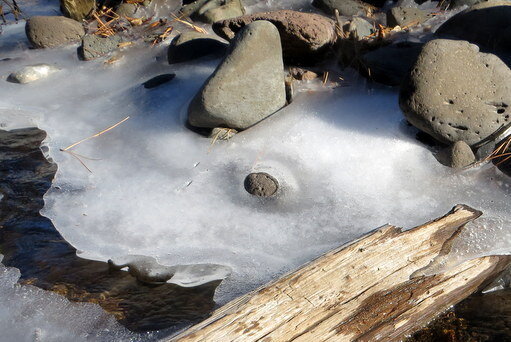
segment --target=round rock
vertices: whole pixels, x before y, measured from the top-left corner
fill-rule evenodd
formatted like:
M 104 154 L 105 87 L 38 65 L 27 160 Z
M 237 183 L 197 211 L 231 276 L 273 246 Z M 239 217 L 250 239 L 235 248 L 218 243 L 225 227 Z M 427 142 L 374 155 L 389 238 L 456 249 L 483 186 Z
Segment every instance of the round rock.
M 269 197 L 275 194 L 279 187 L 277 180 L 267 173 L 261 172 L 249 174 L 245 179 L 244 184 L 245 190 L 249 193 L 256 196 L 263 197 Z
M 465 41 L 459 41 L 439 39 L 428 42 L 422 50 L 414 66 L 402 84 L 400 95 L 400 106 L 409 122 L 419 129 L 427 133 L 439 141 L 447 144 L 451 144 L 457 141 L 463 141 L 472 146 L 492 136 L 492 134 L 510 123 L 511 107 L 511 71 L 502 60 L 493 54 L 481 53 L 478 47 Z
M 51 48 L 79 42 L 85 34 L 82 24 L 72 19 L 67 18 L 63 16 L 35 16 L 27 19 L 25 28 L 27 37 L 31 44 L 36 48 Z
M 475 162 L 476 160 L 475 156 L 471 148 L 466 143 L 462 141 L 458 141 L 452 145 L 442 150 L 438 153 L 437 158 L 441 163 L 452 168 L 463 168 Z

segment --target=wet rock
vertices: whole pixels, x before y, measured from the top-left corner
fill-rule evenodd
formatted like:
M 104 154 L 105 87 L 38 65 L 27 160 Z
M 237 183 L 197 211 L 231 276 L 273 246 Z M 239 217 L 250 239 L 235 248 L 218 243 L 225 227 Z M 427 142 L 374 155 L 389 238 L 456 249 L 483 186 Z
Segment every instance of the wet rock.
M 80 57 L 84 60 L 91 60 L 108 54 L 114 51 L 118 48 L 118 44 L 122 42 L 122 38 L 118 36 L 101 37 L 96 35 L 85 35 L 82 40 L 82 45 L 78 51 Z
M 224 54 L 228 45 L 219 39 L 213 36 L 193 31 L 189 31 L 180 34 L 173 39 L 169 46 L 168 53 L 168 60 L 169 64 L 185 62 L 206 56 L 220 56 Z
M 468 41 L 479 46 L 481 51 L 507 55 L 511 54 L 511 1 L 491 1 L 478 4 L 465 11 L 459 13 L 451 18 L 442 25 L 435 33 L 439 37 L 459 39 Z
M 275 194 L 279 187 L 278 181 L 275 178 L 268 174 L 263 172 L 257 173 L 252 173 L 248 175 L 245 179 L 244 184 L 245 190 L 249 193 L 256 196 L 263 197 L 269 197 Z
M 277 28 L 272 24 L 266 21 L 258 21 L 248 25 L 242 30 L 238 34 L 231 44 L 230 50 L 225 58 L 192 101 L 188 110 L 188 118 L 191 125 L 197 127 L 227 127 L 242 130 L 251 126 L 272 114 L 284 106 L 286 99 L 281 45 Z
M 364 19 L 360 17 L 355 16 L 348 24 L 344 25 L 344 32 L 348 32 L 350 39 L 359 40 L 372 34 L 373 32 L 373 24 Z
M 85 34 L 82 24 L 74 20 L 61 16 L 36 16 L 29 18 L 26 22 L 25 30 L 28 39 L 34 48 L 51 48 L 74 43 L 78 43 Z
M 361 71 L 364 75 L 377 82 L 392 86 L 396 86 L 400 85 L 416 61 L 422 49 L 423 43 L 412 43 L 406 42 L 385 46 L 362 55 L 361 60 Z
M 241 0 L 198 0 L 182 7 L 182 11 L 185 16 L 188 16 L 195 20 L 201 21 L 207 23 L 213 23 L 217 21 L 233 18 L 244 15 L 245 11 Z
M 60 0 L 60 8 L 63 14 L 67 17 L 78 21 L 82 21 L 84 19 L 96 8 L 96 4 L 95 0 Z
M 387 12 L 387 26 L 392 27 L 398 26 L 402 27 L 410 25 L 419 24 L 427 20 L 428 18 L 428 14 L 427 12 L 417 8 L 397 6 L 398 7 L 394 7 Z
M 334 15 L 335 10 L 338 10 L 340 15 L 347 16 L 366 16 L 371 13 L 372 13 L 373 9 L 371 5 L 362 1 L 354 0 L 314 0 L 312 3 L 313 6 L 318 8 L 330 15 Z
M 323 58 L 331 49 L 337 38 L 334 21 L 326 17 L 316 14 L 299 12 L 288 10 L 280 10 L 282 11 L 266 12 L 244 16 L 215 23 L 212 28 L 218 35 L 228 40 L 232 39 L 239 30 L 250 23 L 260 20 L 265 20 L 274 24 L 278 29 L 281 39 L 284 58 L 287 63 L 294 64 L 307 64 L 314 63 Z
M 476 161 L 475 155 L 469 145 L 462 141 L 458 141 L 450 146 L 440 151 L 436 156 L 439 162 L 443 164 L 452 168 L 463 168 L 470 165 Z
M 8 76 L 7 81 L 14 83 L 20 83 L 22 84 L 29 83 L 45 78 L 54 73 L 60 70 L 60 69 L 54 66 L 46 64 L 35 64 L 37 65 L 32 65 L 24 67 L 17 71 L 12 73 Z
M 175 78 L 176 74 L 170 73 L 172 74 L 164 74 L 156 76 L 143 83 L 144 88 L 149 89 L 151 89 L 157 87 L 170 81 Z
M 234 129 L 221 127 L 220 127 L 213 128 L 209 137 L 216 140 L 228 140 L 238 133 L 239 132 Z
M 511 85 L 511 71 L 497 56 L 480 52 L 477 46 L 464 41 L 437 39 L 427 43 L 422 50 L 417 61 L 409 74 L 404 81 L 400 93 L 400 106 L 409 122 L 419 129 L 429 134 L 439 141 L 448 144 L 461 140 L 472 146 L 489 137 L 510 123 Z

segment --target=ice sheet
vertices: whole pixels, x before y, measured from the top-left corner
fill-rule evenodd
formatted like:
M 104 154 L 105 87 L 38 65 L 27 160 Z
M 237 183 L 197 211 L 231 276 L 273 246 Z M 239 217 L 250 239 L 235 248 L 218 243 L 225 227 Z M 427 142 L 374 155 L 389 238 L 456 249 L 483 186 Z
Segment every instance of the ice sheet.
M 499 220 L 511 220 L 508 179 L 490 166 L 463 172 L 452 170 L 439 164 L 428 149 L 414 139 L 415 130 L 407 126 L 397 104 L 397 90 L 380 87 L 369 88 L 363 80 L 350 76 L 336 89 L 322 88 L 319 82 L 297 96 L 293 103 L 269 119 L 225 142 L 205 138 L 185 128 L 187 104 L 217 65 L 218 59 L 169 66 L 165 59 L 165 47 L 136 46 L 119 54 L 119 63 L 105 64 L 104 59 L 88 62 L 77 61 L 76 46 L 47 50 L 27 50 L 22 24 L 7 26 L 2 36 L 0 58 L 12 58 L 0 63 L 2 97 L 0 101 L 1 125 L 8 129 L 32 122 L 48 132 L 49 155 L 59 166 L 53 186 L 45 197 L 46 204 L 43 214 L 49 217 L 67 241 L 79 249 L 81 257 L 102 260 L 129 255 L 153 256 L 161 265 L 212 263 L 232 267 L 233 273 L 219 289 L 217 301 L 224 302 L 308 261 L 322 253 L 386 223 L 411 227 L 443 214 L 458 202 L 468 204 Z M 278 197 L 267 199 L 252 197 L 242 187 L 247 173 L 264 170 L 276 177 L 283 188 Z M 5 83 L 6 75 L 23 66 L 37 63 L 55 64 L 63 71 L 44 80 L 24 85 Z M 70 150 L 93 160 L 81 158 L 86 167 L 71 154 L 59 150 L 129 117 L 128 121 L 110 131 Z M 140 84 L 155 75 L 172 72 L 177 75 L 173 81 L 154 89 L 144 89 Z M 507 243 L 498 253 L 508 253 L 510 249 Z M 500 239 L 499 230 L 492 239 Z

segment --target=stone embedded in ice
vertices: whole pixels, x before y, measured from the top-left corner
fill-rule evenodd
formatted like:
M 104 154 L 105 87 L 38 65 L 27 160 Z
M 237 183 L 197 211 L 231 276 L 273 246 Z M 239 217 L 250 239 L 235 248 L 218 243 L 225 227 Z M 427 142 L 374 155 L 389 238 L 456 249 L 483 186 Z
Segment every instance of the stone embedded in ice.
M 155 258 L 139 255 L 127 255 L 129 256 L 117 257 L 108 261 L 110 266 L 116 269 L 120 269 L 127 268 L 130 274 L 143 282 L 155 284 L 164 283 L 170 283 L 186 287 L 192 287 L 197 286 L 214 281 L 223 280 L 231 273 L 231 268 L 226 266 L 211 264 L 201 264 L 185 265 L 165 266 L 158 263 Z
M 46 64 L 36 64 L 34 65 L 26 66 L 19 70 L 10 74 L 6 80 L 13 83 L 18 83 L 22 84 L 29 83 L 45 78 L 54 73 L 60 70 L 60 69 L 52 65 Z

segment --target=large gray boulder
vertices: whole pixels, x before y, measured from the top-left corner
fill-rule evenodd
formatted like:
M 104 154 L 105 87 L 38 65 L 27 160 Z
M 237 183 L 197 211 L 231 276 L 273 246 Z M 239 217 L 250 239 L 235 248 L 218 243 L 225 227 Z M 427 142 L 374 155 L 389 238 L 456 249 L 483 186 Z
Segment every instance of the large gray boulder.
M 30 18 L 26 22 L 25 30 L 28 39 L 33 47 L 38 48 L 52 48 L 68 44 L 80 42 L 81 39 L 85 34 L 82 24 L 72 19 L 67 18 L 63 16 L 35 16 Z
M 486 1 L 478 4 L 454 16 L 444 23 L 435 33 L 438 37 L 465 40 L 478 45 L 483 52 L 489 52 L 501 55 L 503 54 L 507 55 L 511 54 L 511 1 Z
M 87 17 L 96 7 L 96 0 L 60 0 L 60 8 L 62 12 L 65 16 L 78 21 L 81 21 Z
M 284 106 L 286 101 L 282 53 L 278 30 L 274 25 L 266 21 L 257 21 L 248 25 L 242 30 L 238 34 L 231 44 L 230 50 L 225 58 L 192 101 L 188 111 L 188 119 L 191 126 L 208 128 L 221 127 L 227 127 L 242 130 L 251 126 L 272 114 Z
M 237 32 L 250 23 L 260 20 L 265 20 L 274 24 L 277 28 L 280 34 L 284 58 L 287 63 L 294 64 L 310 64 L 322 59 L 331 49 L 337 40 L 336 28 L 336 23 L 331 19 L 321 15 L 310 13 L 305 13 L 289 10 L 279 10 L 281 11 L 264 12 L 221 21 L 214 24 L 212 29 L 220 36 L 229 40 L 233 38 Z
M 495 55 L 480 52 L 478 47 L 465 41 L 439 39 L 428 42 L 421 51 L 417 61 L 401 87 L 400 98 L 400 106 L 409 122 L 441 142 L 449 144 L 459 141 L 463 141 L 470 145 L 474 145 L 492 136 L 492 134 L 510 123 L 511 107 L 511 70 Z

